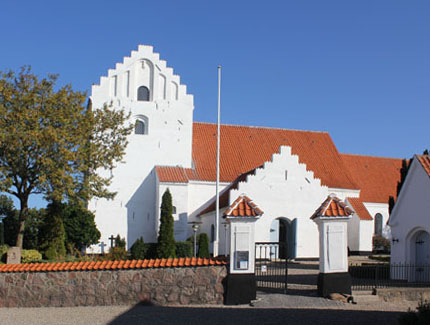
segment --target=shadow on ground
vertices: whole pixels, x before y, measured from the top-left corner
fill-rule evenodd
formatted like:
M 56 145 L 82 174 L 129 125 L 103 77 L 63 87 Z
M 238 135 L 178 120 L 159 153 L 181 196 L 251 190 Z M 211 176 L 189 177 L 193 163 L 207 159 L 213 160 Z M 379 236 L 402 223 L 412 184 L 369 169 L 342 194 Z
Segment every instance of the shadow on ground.
M 235 308 L 227 308 L 214 307 L 210 308 L 196 307 L 164 307 L 136 305 L 126 312 L 120 315 L 109 324 L 115 325 L 120 324 L 228 324 L 334 324 L 372 324 L 376 323 L 381 324 L 396 324 L 401 312 L 363 311 L 315 309 L 281 309 L 263 308 L 265 309 L 239 307 Z

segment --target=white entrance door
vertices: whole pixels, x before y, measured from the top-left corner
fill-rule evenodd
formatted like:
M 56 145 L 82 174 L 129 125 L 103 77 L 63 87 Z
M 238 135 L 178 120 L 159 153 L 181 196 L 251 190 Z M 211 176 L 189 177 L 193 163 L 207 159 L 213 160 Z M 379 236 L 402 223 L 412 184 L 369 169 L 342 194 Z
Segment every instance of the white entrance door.
M 415 280 L 421 282 L 430 282 L 430 236 L 428 232 L 422 231 L 417 236 L 415 242 L 415 253 L 416 259 L 415 259 L 416 269 L 416 273 Z

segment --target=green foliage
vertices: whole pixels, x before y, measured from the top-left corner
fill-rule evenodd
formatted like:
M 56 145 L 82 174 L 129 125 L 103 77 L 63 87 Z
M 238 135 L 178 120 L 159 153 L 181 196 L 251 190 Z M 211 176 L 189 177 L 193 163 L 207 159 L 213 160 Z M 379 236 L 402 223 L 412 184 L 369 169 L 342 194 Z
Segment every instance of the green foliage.
M 201 233 L 199 237 L 198 246 L 198 257 L 208 258 L 210 257 L 209 248 L 209 238 L 207 234 L 205 233 Z
M 183 241 L 181 242 L 177 242 L 175 243 L 176 247 L 176 257 L 192 257 L 193 255 L 193 246 L 192 242 L 187 241 Z
M 128 254 L 126 250 L 126 242 L 125 238 L 121 238 L 119 234 L 115 237 L 114 247 L 109 248 L 109 252 L 107 258 L 111 260 L 123 260 L 128 259 Z
M 88 246 L 98 243 L 101 235 L 95 224 L 95 217 L 93 213 L 80 205 L 75 203 L 69 203 L 64 206 L 61 213 L 66 233 L 66 247 L 72 247 L 80 251 Z
M 57 76 L 53 75 L 40 79 L 32 73 L 30 67 L 23 67 L 17 75 L 14 71 L 0 72 L 0 143 L 0 190 L 16 196 L 21 204 L 18 216 L 18 228 L 16 246 L 23 248 L 24 230 L 28 215 L 28 198 L 35 193 L 43 193 L 48 200 L 61 202 L 65 198 L 79 198 L 83 203 L 93 196 L 111 198 L 115 195 L 107 190 L 111 181 L 111 177 L 103 177 L 96 173 L 97 169 L 113 169 L 123 157 L 127 143 L 127 136 L 132 130 L 132 125 L 124 126 L 128 117 L 123 110 L 113 110 L 106 105 L 94 110 L 85 106 L 86 93 L 75 91 L 68 85 L 55 89 Z
M 399 319 L 399 324 L 404 325 L 419 325 L 430 324 L 430 302 L 426 301 L 421 301 L 418 306 L 416 312 L 414 312 L 410 310 L 406 313 L 400 316 Z
M 391 245 L 390 240 L 382 236 L 378 235 L 374 235 L 373 238 L 373 251 L 378 252 L 389 253 L 391 248 Z
M 137 239 L 131 247 L 130 250 L 131 257 L 134 259 L 145 259 L 147 254 L 148 247 L 144 242 L 143 237 L 142 237 L 138 239 Z
M 9 246 L 7 245 L 0 245 L 0 261 L 5 262 L 6 262 L 7 256 L 7 251 L 9 250 Z
M 163 195 L 162 200 L 160 211 L 160 227 L 158 239 L 157 256 L 158 258 L 162 258 L 175 257 L 175 250 L 174 227 L 174 222 L 172 214 L 173 210 L 172 197 L 168 188 Z
M 25 249 L 21 251 L 21 263 L 25 263 L 40 262 L 42 259 L 42 254 L 36 250 L 25 250 Z
M 60 215 L 63 208 L 63 204 L 56 202 L 48 204 L 47 213 L 41 228 L 41 242 L 40 247 L 45 257 L 49 260 L 59 260 L 63 259 L 66 255 L 66 251 L 65 244 L 66 235 L 62 219 Z

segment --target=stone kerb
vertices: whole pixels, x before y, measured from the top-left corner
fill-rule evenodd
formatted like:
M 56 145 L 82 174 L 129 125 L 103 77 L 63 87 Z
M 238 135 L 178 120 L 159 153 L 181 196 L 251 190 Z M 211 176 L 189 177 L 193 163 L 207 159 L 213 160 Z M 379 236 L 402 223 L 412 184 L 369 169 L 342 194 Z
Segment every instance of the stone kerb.
M 141 302 L 157 305 L 221 304 L 222 304 L 224 291 L 222 281 L 227 275 L 226 265 L 220 266 L 209 266 L 187 267 L 161 268 L 126 270 L 63 271 L 57 272 L 8 272 L 0 274 L 0 307 L 56 307 L 79 306 L 114 305 L 131 305 Z

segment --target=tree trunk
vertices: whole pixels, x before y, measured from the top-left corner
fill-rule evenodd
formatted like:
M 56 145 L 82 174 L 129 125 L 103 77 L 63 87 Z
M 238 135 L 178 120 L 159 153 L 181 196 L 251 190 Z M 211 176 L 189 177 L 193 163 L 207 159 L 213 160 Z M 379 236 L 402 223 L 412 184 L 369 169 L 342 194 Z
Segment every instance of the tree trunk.
M 19 213 L 19 224 L 17 238 L 16 242 L 16 246 L 20 248 L 21 250 L 23 247 L 23 242 L 25 226 L 25 222 L 28 210 L 28 203 L 26 199 L 21 199 L 23 200 L 20 200 L 21 205 Z

